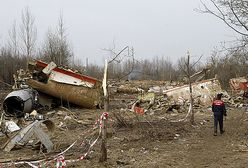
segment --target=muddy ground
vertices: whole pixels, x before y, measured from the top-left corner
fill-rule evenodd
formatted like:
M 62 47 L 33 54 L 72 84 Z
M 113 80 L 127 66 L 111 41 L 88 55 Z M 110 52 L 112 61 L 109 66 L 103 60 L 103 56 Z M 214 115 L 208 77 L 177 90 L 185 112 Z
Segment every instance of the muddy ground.
M 175 112 L 167 113 L 163 111 L 142 115 L 136 115 L 129 111 L 117 109 L 113 110 L 109 113 L 107 141 L 108 159 L 106 163 L 99 163 L 100 153 L 100 140 L 94 145 L 91 151 L 84 160 L 74 163 L 67 163 L 67 167 L 100 167 L 123 167 L 127 168 L 140 167 L 159 167 L 163 168 L 170 167 L 193 167 L 197 168 L 204 167 L 219 167 L 223 168 L 240 167 L 247 167 L 248 163 L 248 112 L 246 108 L 229 108 L 227 117 L 224 122 L 224 126 L 226 131 L 223 135 L 213 136 L 213 119 L 210 109 L 196 110 L 196 125 L 190 125 L 188 121 L 184 122 L 174 122 L 186 116 L 186 111 L 182 113 Z M 18 146 L 9 153 L 0 151 L 0 162 L 13 161 L 11 162 L 37 160 L 51 157 L 64 150 L 76 140 L 78 141 L 72 148 L 65 153 L 65 159 L 77 159 L 87 151 L 89 145 L 98 135 L 99 129 L 93 129 L 95 123 L 101 116 L 102 110 L 92 110 L 76 108 L 68 108 L 70 109 L 60 108 L 51 110 L 49 115 L 44 115 L 56 124 L 55 132 L 49 134 L 54 144 L 54 151 L 47 153 L 40 148 L 36 149 L 28 144 L 24 147 Z M 0 139 L 1 147 L 8 139 L 3 135 Z M 16 167 L 30 167 L 26 164 L 22 165 L 16 165 Z M 48 167 L 52 167 L 56 163 L 51 163 Z M 24 125 L 29 123 L 32 121 L 25 121 Z

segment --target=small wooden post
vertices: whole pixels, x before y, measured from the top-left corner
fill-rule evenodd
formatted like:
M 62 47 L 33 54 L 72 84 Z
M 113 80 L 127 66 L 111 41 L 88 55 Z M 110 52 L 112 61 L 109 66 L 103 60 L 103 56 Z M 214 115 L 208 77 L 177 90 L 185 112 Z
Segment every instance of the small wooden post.
M 103 115 L 102 118 L 102 136 L 101 153 L 101 157 L 99 161 L 102 162 L 107 161 L 107 150 L 106 146 L 107 140 L 107 120 L 106 116 Z M 102 86 L 103 84 L 104 98 L 104 111 L 107 112 L 108 112 L 109 108 L 108 110 L 109 104 L 108 100 L 107 85 L 107 73 L 108 63 L 106 59 L 105 62 L 105 66 L 103 82 Z

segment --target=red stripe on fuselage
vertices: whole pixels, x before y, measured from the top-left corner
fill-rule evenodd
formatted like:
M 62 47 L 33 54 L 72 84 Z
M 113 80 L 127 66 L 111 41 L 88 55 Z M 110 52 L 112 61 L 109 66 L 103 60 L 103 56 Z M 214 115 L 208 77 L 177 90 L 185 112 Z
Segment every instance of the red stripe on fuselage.
M 54 71 L 62 73 L 76 78 L 89 82 L 93 84 L 96 84 L 97 80 L 93 78 L 83 75 L 82 75 L 69 71 L 68 71 L 57 67 L 53 69 Z M 45 68 L 48 64 L 41 61 L 36 61 L 36 65 L 40 67 Z

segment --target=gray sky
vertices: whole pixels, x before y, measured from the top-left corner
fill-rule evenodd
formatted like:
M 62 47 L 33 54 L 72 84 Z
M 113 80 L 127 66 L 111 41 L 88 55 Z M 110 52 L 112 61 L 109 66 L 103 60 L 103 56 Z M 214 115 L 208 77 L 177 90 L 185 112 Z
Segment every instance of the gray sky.
M 219 47 L 221 42 L 232 40 L 235 34 L 226 26 L 214 16 L 201 14 L 193 11 L 200 6 L 200 0 L 0 0 L 0 20 L 1 24 L 0 29 L 0 45 L 1 47 L 8 37 L 8 31 L 15 20 L 19 24 L 22 10 L 28 7 L 35 18 L 35 23 L 37 27 L 38 39 L 38 43 L 44 42 L 45 34 L 49 28 L 53 28 L 57 25 L 60 12 L 62 11 L 69 40 L 73 48 L 75 56 L 85 63 L 86 57 L 88 57 L 90 63 L 96 63 L 103 65 L 103 57 L 108 54 L 101 49 L 112 47 L 115 40 L 116 49 L 120 50 L 126 46 L 134 46 L 136 59 L 147 58 L 151 58 L 155 56 L 163 56 L 168 57 L 175 63 L 179 57 L 185 56 L 188 49 L 194 57 L 203 54 L 205 58 L 210 55 L 214 47 Z

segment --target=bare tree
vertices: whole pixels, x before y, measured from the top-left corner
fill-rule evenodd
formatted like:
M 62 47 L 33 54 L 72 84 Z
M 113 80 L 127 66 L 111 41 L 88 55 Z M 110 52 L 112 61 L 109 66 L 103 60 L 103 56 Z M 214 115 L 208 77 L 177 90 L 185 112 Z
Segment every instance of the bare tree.
M 19 41 L 17 33 L 16 23 L 14 20 L 14 22 L 11 29 L 9 31 L 9 39 L 8 44 L 9 48 L 12 53 L 13 56 L 19 56 L 19 48 L 18 39 Z
M 72 58 L 73 56 L 73 54 L 71 49 L 68 43 L 66 32 L 66 27 L 65 29 L 64 21 L 62 13 L 61 13 L 59 17 L 58 23 L 57 34 L 58 32 L 59 46 L 59 64 L 61 65 L 65 65 L 69 64 L 71 56 Z
M 184 64 L 185 68 L 183 68 L 181 67 L 185 74 L 188 80 L 189 87 L 190 97 L 190 103 L 189 112 L 191 115 L 190 121 L 192 125 L 193 123 L 194 125 L 194 117 L 193 102 L 192 86 L 191 75 L 191 71 L 190 58 L 190 54 L 188 51 L 187 55 L 187 59 L 185 61 L 184 59 Z
M 122 55 L 121 54 L 127 49 L 129 54 L 129 48 L 130 47 L 126 46 L 121 51 L 117 53 L 114 49 L 103 49 L 111 53 L 112 57 L 112 59 L 108 61 L 106 59 L 105 61 L 105 65 L 104 74 L 103 83 L 104 99 L 104 108 L 105 112 L 108 112 L 109 110 L 109 95 L 107 91 L 108 91 L 108 87 L 107 83 L 108 79 L 108 65 L 113 65 L 114 62 L 118 62 L 120 64 L 123 59 Z M 101 152 L 102 154 L 99 160 L 101 162 L 103 162 L 107 160 L 107 147 L 106 149 L 107 138 L 106 134 L 107 132 L 106 121 L 105 117 L 103 117 L 103 121 L 102 126 L 103 124 L 102 133 L 102 137 Z M 134 56 L 134 54 L 131 55 Z M 133 49 L 132 50 L 133 52 Z
M 201 1 L 203 8 L 204 9 L 198 9 L 200 12 L 214 15 L 216 17 L 221 20 L 230 28 L 235 32 L 240 35 L 242 36 L 236 39 L 233 43 L 232 41 L 233 47 L 228 47 L 227 49 L 224 45 L 225 52 L 226 51 L 230 52 L 227 54 L 231 54 L 234 52 L 239 52 L 239 53 L 244 51 L 247 52 L 248 50 L 248 46 L 247 48 L 248 42 L 248 1 L 240 0 L 203 0 Z M 206 1 L 210 1 L 211 3 L 207 5 Z
M 194 124 L 194 114 L 193 105 L 193 101 L 192 86 L 191 80 L 190 67 L 190 55 L 188 51 L 187 61 L 186 65 L 187 67 L 187 71 L 185 72 L 187 72 L 186 76 L 187 74 L 189 84 L 190 96 L 190 108 L 191 116 L 190 120 L 191 124 Z
M 45 40 L 43 51 L 41 52 L 42 54 L 41 53 L 41 58 L 45 60 L 46 61 L 50 62 L 51 61 L 55 62 L 57 64 L 61 63 L 60 62 L 59 57 L 60 59 L 59 44 L 58 46 L 59 40 L 56 34 L 54 33 L 50 30 L 48 30 L 46 37 L 46 42 Z
M 37 32 L 36 28 L 34 24 L 34 18 L 30 12 L 29 8 L 27 7 L 22 13 L 20 29 L 20 35 L 22 43 L 22 45 L 23 55 L 27 56 L 29 59 L 33 57 L 34 47 L 35 49 L 35 44 L 37 36 Z
M 190 62 L 190 54 L 191 53 L 187 52 L 187 58 L 182 58 L 179 62 L 179 67 L 183 72 L 185 76 L 186 74 L 188 85 L 189 85 L 189 89 L 190 95 L 189 94 L 190 100 L 190 105 L 189 110 L 187 115 L 188 117 L 188 114 L 191 114 L 190 120 L 191 124 L 195 124 L 194 115 L 194 111 L 193 107 L 194 101 L 193 97 L 192 82 L 192 78 L 202 73 L 202 72 L 206 70 L 204 70 L 195 73 L 194 68 L 195 67 L 198 62 L 199 64 L 199 62 L 202 57 L 202 56 L 196 61 L 193 63 Z
M 230 78 L 241 76 L 247 74 L 248 62 L 248 55 L 247 57 L 248 49 L 248 0 L 203 0 L 201 1 L 203 9 L 197 10 L 201 12 L 213 15 L 224 22 L 227 26 L 239 35 L 235 41 L 231 43 L 231 47 L 224 46 L 224 50 L 220 51 L 224 56 L 218 58 L 211 56 L 210 65 L 213 67 L 212 76 L 216 74 L 221 83 L 222 87 L 226 89 L 229 87 L 228 83 Z M 218 53 L 213 53 L 216 55 Z
M 199 10 L 204 13 L 208 13 L 213 15 L 220 19 L 228 26 L 233 30 L 241 35 L 246 37 L 246 41 L 247 40 L 248 34 L 248 1 L 240 0 L 209 0 L 212 4 L 213 8 L 211 8 L 202 1 L 201 1 L 204 8 Z
M 66 32 L 62 15 L 60 15 L 57 28 L 53 33 L 52 29 L 47 32 L 47 36 L 45 41 L 42 54 L 41 59 L 44 59 L 46 61 L 52 61 L 56 63 L 58 65 L 67 65 L 70 63 L 70 59 L 73 55 L 73 53 L 71 49 L 67 39 Z

